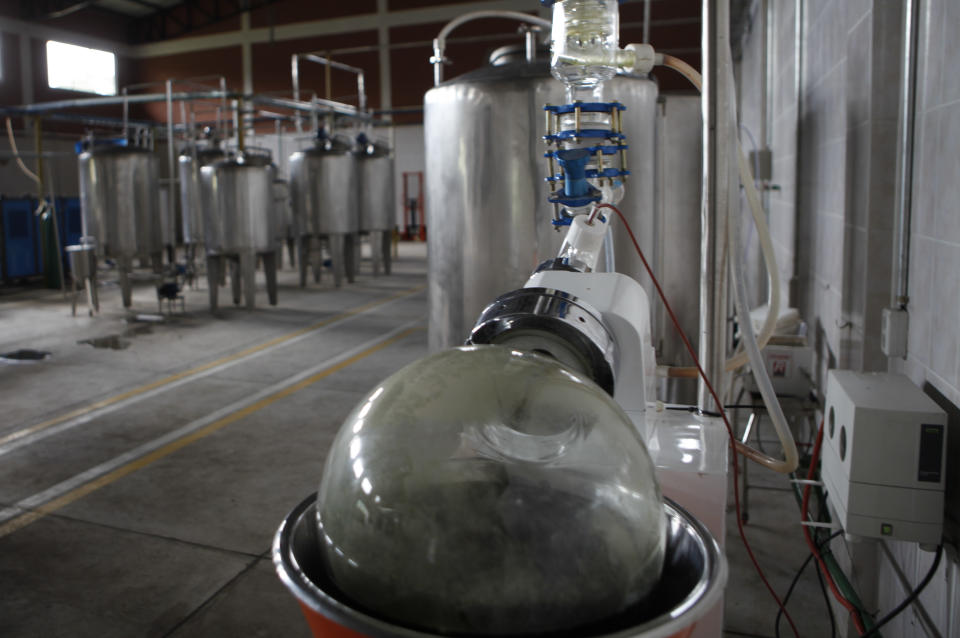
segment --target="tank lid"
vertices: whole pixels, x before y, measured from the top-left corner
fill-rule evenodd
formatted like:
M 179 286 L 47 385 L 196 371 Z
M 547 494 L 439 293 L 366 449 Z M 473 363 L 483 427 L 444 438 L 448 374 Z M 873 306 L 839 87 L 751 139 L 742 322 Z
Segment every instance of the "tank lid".
M 197 144 L 188 145 L 181 149 L 180 153 L 180 157 L 187 157 L 191 158 L 196 157 L 202 161 L 210 162 L 223 157 L 226 155 L 225 151 L 218 146 Z
M 372 158 L 385 157 L 390 155 L 391 149 L 386 143 L 379 140 L 372 140 L 367 137 L 365 133 L 360 133 L 356 139 L 358 156 L 362 158 Z
M 526 58 L 526 49 L 524 44 L 512 44 L 500 47 L 491 52 L 488 58 L 489 65 L 494 66 L 502 66 L 507 64 L 518 63 L 530 64 Z M 537 45 L 536 54 L 536 59 L 531 63 L 543 62 L 550 59 L 550 48 L 548 43 L 542 43 Z
M 103 149 L 126 148 L 134 148 L 131 144 L 129 139 L 125 137 L 113 138 L 96 138 L 88 137 L 78 141 L 75 145 L 75 153 L 80 154 L 86 151 L 93 151 Z
M 335 154 L 345 154 L 355 151 L 355 146 L 354 141 L 348 136 L 344 134 L 328 134 L 325 129 L 319 129 L 316 135 L 313 148 L 301 151 L 312 155 Z
M 272 155 L 269 149 L 257 147 L 246 147 L 242 150 L 237 151 L 234 157 L 237 164 L 257 166 L 269 166 L 272 162 Z

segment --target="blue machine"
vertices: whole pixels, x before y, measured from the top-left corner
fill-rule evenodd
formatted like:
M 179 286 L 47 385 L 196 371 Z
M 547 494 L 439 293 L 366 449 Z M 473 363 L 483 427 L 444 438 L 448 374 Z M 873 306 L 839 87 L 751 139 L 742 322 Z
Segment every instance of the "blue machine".
M 37 204 L 35 199 L 28 198 L 1 198 L 0 203 L 2 227 L 3 277 L 7 280 L 22 278 L 42 274 L 42 261 L 40 257 L 39 232 L 38 223 L 34 213 Z
M 56 207 L 58 214 L 58 221 L 62 246 L 78 244 L 83 233 L 80 201 L 78 197 L 58 197 L 56 201 Z

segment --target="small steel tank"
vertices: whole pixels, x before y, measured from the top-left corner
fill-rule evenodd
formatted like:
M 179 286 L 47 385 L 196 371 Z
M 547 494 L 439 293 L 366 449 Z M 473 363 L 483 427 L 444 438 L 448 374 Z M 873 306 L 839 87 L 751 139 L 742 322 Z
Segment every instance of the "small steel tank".
M 93 238 L 96 242 L 98 257 L 112 258 L 117 262 L 124 307 L 130 307 L 132 300 L 132 288 L 129 275 L 132 270 L 134 257 L 151 260 L 155 271 L 161 267 L 163 243 L 159 201 L 158 165 L 154 154 L 149 150 L 128 145 L 127 139 L 119 140 L 87 140 L 78 144 L 79 183 L 84 236 Z
M 394 174 L 394 160 L 390 147 L 382 142 L 369 140 L 362 134 L 357 138 L 358 146 L 357 153 L 360 190 L 360 232 L 369 234 L 374 275 L 378 277 L 382 263 L 384 274 L 390 274 L 391 266 L 391 257 L 390 250 L 396 212 Z
M 196 145 L 191 145 L 183 149 L 178 158 L 178 174 L 180 186 L 180 195 L 183 238 L 187 253 L 188 260 L 193 261 L 199 248 L 204 243 L 203 222 L 204 210 L 212 206 L 212 202 L 204 199 L 202 194 L 200 169 L 204 166 L 210 165 L 227 157 L 223 150 L 216 146 L 200 147 Z
M 325 240 L 331 256 L 336 286 L 340 286 L 344 276 L 352 284 L 355 273 L 354 253 L 357 233 L 360 229 L 358 168 L 352 140 L 341 135 L 329 136 L 321 130 L 313 147 L 293 153 L 289 161 L 291 196 L 295 217 L 300 225 L 300 264 L 301 286 L 305 286 L 308 264 L 312 263 L 315 281 L 319 281 L 322 264 L 319 247 L 314 240 Z
M 291 268 L 295 266 L 296 239 L 298 234 L 290 200 L 290 190 L 289 183 L 286 179 L 275 178 L 273 185 L 273 192 L 274 206 L 278 221 L 278 241 L 280 246 L 278 256 L 278 266 L 282 266 L 282 245 L 287 244 Z
M 266 277 L 270 305 L 277 304 L 276 274 L 277 266 L 276 262 L 278 225 L 273 196 L 273 183 L 277 172 L 269 152 L 261 149 L 246 149 L 231 157 L 201 168 L 201 198 L 209 196 L 212 205 L 204 209 L 204 241 L 207 253 L 207 267 L 211 309 L 217 309 L 217 292 L 221 269 L 229 263 L 231 270 L 232 291 L 234 303 L 239 305 L 242 291 L 247 308 L 255 307 L 255 270 L 258 257 L 262 260 Z
M 484 307 L 500 295 L 522 286 L 539 263 L 557 255 L 566 227 L 557 232 L 550 224 L 555 212 L 547 199 L 550 189 L 546 182 L 544 104 L 564 104 L 564 85 L 550 75 L 547 52 L 528 62 L 519 46 L 501 48 L 490 55 L 490 65 L 441 84 L 426 93 L 424 125 L 426 160 L 426 210 L 429 256 L 429 305 L 428 340 L 431 351 L 461 344 Z M 624 131 L 627 135 L 629 175 L 624 199 L 619 206 L 639 237 L 652 234 L 654 203 L 654 150 L 657 85 L 647 77 L 618 77 L 605 83 L 604 98 L 625 104 Z M 617 270 L 645 282 L 628 237 L 612 223 Z

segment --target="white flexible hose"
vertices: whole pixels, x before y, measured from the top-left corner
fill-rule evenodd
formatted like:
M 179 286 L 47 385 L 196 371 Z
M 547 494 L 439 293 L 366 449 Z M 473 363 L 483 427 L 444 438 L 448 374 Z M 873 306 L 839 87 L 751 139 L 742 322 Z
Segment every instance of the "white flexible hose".
M 17 165 L 26 176 L 36 183 L 40 183 L 39 177 L 28 168 L 21 159 L 12 128 L 11 120 L 8 116 L 6 119 L 6 128 L 12 152 L 13 152 Z
M 740 323 L 744 351 L 729 359 L 726 366 L 727 371 L 737 368 L 749 361 L 763 399 L 783 448 L 785 458 L 781 460 L 772 458 L 742 443 L 737 442 L 737 450 L 752 460 L 777 472 L 786 473 L 794 471 L 798 464 L 796 445 L 766 371 L 760 351 L 772 334 L 779 314 L 780 288 L 779 274 L 769 230 L 749 166 L 738 141 L 735 150 L 741 179 L 759 236 L 770 285 L 768 311 L 760 335 L 759 344 L 755 336 L 748 308 L 740 239 L 738 214 L 730 212 L 731 228 L 728 234 L 728 241 L 735 292 L 735 303 Z M 702 91 L 702 77 L 692 66 L 672 56 L 657 54 L 657 61 L 678 71 Z
M 768 374 L 753 328 L 747 299 L 745 271 L 738 213 L 731 210 L 728 238 L 736 311 L 740 325 L 741 341 L 744 346 L 744 354 L 749 360 L 750 366 L 771 420 L 783 447 L 784 459 L 778 460 L 750 449 L 750 453 L 740 448 L 751 459 L 777 472 L 786 474 L 794 471 L 798 465 L 798 457 L 796 445 Z M 746 165 L 746 159 L 738 145 L 737 152 L 741 173 Z
M 768 276 L 768 304 L 767 313 L 759 335 L 759 348 L 764 347 L 774 332 L 780 309 L 781 284 L 771 235 L 749 165 L 738 139 L 736 149 L 740 177 L 757 231 L 760 246 Z M 733 371 L 748 362 L 747 351 L 741 351 L 726 361 L 725 367 L 726 371 Z
M 740 178 L 744 186 L 749 207 L 757 229 L 762 253 L 769 280 L 768 311 L 757 340 L 760 348 L 765 347 L 774 331 L 780 308 L 781 284 L 771 237 L 764 213 L 749 166 L 743 159 L 743 153 L 738 141 L 737 150 Z M 669 67 L 686 77 L 698 90 L 702 91 L 702 75 L 685 61 L 670 55 L 657 53 L 655 59 L 657 64 Z M 747 363 L 749 358 L 744 350 L 729 358 L 725 364 L 725 371 L 733 371 Z

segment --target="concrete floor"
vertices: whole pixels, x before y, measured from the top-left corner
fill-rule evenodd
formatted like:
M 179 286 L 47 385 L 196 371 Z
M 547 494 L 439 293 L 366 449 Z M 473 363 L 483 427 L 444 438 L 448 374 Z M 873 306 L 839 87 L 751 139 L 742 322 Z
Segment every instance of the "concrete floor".
M 0 297 L 0 352 L 30 347 L 51 352 L 50 359 L 30 364 L 0 364 L 0 636 L 204 636 L 310 636 L 298 608 L 277 579 L 269 555 L 272 536 L 287 511 L 316 488 L 328 446 L 345 415 L 375 382 L 426 353 L 425 245 L 403 244 L 392 276 L 373 278 L 367 260 L 355 284 L 335 290 L 330 279 L 301 291 L 289 266 L 280 275 L 279 306 L 268 307 L 261 274 L 257 310 L 223 307 L 215 317 L 208 312 L 206 289 L 186 291 L 186 312 L 134 320 L 121 308 L 119 289 L 105 282 L 100 290 L 104 310 L 98 317 L 72 316 L 60 294 L 34 290 Z M 785 491 L 752 490 L 749 537 L 776 590 L 782 593 L 805 556 L 794 498 Z M 747 561 L 730 515 L 727 546 L 732 572 L 726 598 L 725 636 L 772 636 L 776 608 Z M 803 636 L 829 636 L 825 609 L 813 571 L 808 570 L 790 604 Z M 146 282 L 135 290 L 134 311 L 157 313 L 154 289 Z M 759 469 L 751 473 L 752 483 L 783 490 L 786 480 Z M 81 342 L 105 337 L 120 349 L 100 348 Z

